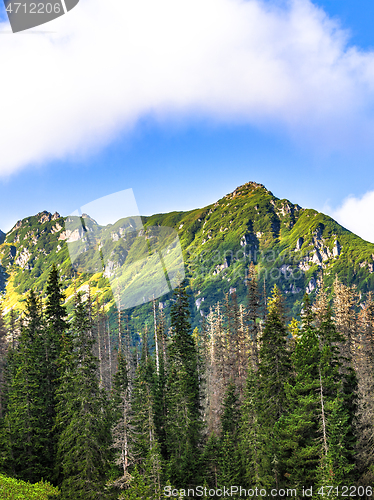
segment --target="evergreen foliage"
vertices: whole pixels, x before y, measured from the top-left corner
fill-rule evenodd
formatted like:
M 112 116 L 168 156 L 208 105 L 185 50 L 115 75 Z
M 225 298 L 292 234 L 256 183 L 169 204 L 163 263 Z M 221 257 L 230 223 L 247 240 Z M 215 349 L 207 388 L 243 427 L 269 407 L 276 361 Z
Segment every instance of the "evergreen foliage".
M 90 289 L 86 295 L 76 294 L 72 320 L 68 322 L 57 267 L 51 268 L 44 305 L 35 291 L 29 292 L 24 318 L 19 322 L 14 311 L 7 326 L 0 314 L 0 470 L 13 478 L 34 482 L 46 479 L 58 487 L 60 500 L 161 500 L 166 485 L 186 491 L 199 485 L 222 489 L 237 485 L 247 488 L 314 488 L 371 485 L 374 474 L 373 378 L 374 368 L 374 310 L 371 298 L 357 315 L 355 290 L 336 281 L 335 299 L 331 307 L 322 279 L 314 303 L 310 294 L 304 296 L 301 320 L 288 322 L 281 292 L 274 286 L 264 317 L 255 268 L 250 266 L 245 305 L 239 303 L 235 292 L 228 294 L 223 307 L 218 303 L 199 327 L 192 330 L 186 283 L 175 289 L 169 329 L 163 312 L 156 314 L 156 303 L 141 336 L 141 353 L 130 341 L 130 325 L 126 319 L 125 338 L 121 314 L 118 314 L 118 346 L 109 334 L 105 307 L 97 306 L 97 317 L 93 315 Z M 33 487 L 8 478 L 6 484 L 34 494 Z M 42 495 L 49 487 L 43 483 L 34 487 Z M 335 490 L 329 496 L 334 499 L 340 497 Z
M 58 393 L 58 399 L 56 425 L 59 433 L 57 452 L 57 462 L 59 477 L 63 498 L 74 500 L 82 499 L 93 500 L 104 498 L 104 487 L 109 464 L 110 426 L 107 403 L 105 393 L 99 388 L 97 359 L 93 356 L 92 349 L 94 342 L 91 332 L 92 326 L 88 312 L 90 305 L 83 302 L 80 294 L 78 294 L 72 327 L 71 341 L 65 349 Z
M 28 298 L 24 324 L 22 328 L 18 347 L 13 358 L 13 376 L 9 390 L 8 413 L 7 417 L 9 436 L 9 442 L 11 444 L 12 467 L 18 478 L 34 482 L 44 478 L 51 477 L 51 458 L 49 454 L 49 441 L 51 437 L 51 429 L 46 400 L 46 396 L 48 392 L 47 379 L 48 368 L 45 352 L 46 346 L 44 332 L 45 323 L 42 314 L 41 302 L 33 291 L 30 291 Z
M 198 369 L 198 361 L 196 347 L 191 334 L 190 315 L 186 288 L 182 285 L 175 289 L 174 296 L 175 301 L 171 313 L 171 337 L 168 349 L 168 373 L 166 395 L 167 416 L 166 421 L 166 439 L 168 456 L 167 477 L 172 483 L 178 486 L 195 484 L 199 476 L 199 471 L 198 467 L 201 442 L 202 423 L 199 393 Z
M 268 306 L 268 312 L 261 342 L 261 346 L 259 354 L 260 362 L 258 371 L 259 375 L 258 381 L 259 385 L 258 393 L 259 397 L 259 419 L 261 423 L 260 434 L 260 479 L 263 485 L 267 487 L 274 483 L 278 489 L 283 485 L 284 473 L 287 473 L 281 460 L 282 452 L 280 445 L 280 436 L 279 421 L 287 413 L 288 405 L 286 390 L 286 384 L 292 383 L 292 375 L 290 354 L 287 348 L 287 329 L 284 314 L 284 308 L 282 298 L 279 290 L 275 285 Z

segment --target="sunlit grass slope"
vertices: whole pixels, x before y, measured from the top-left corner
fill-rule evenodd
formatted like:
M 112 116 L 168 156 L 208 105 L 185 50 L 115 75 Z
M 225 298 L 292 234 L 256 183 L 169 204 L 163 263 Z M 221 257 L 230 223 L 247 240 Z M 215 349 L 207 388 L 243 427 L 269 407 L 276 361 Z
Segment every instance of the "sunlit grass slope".
M 60 494 L 57 488 L 53 487 L 47 482 L 41 482 L 33 484 L 19 480 L 13 479 L 0 474 L 0 500 L 47 500 L 58 499 Z

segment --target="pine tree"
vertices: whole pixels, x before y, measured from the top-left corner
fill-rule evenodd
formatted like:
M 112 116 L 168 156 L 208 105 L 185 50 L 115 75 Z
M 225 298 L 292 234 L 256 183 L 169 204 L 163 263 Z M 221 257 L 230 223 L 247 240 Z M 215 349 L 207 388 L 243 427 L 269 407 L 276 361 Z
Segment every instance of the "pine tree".
M 46 371 L 45 376 L 46 390 L 45 397 L 46 403 L 47 419 L 46 424 L 50 431 L 48 439 L 48 450 L 51 467 L 54 467 L 55 456 L 57 443 L 57 437 L 54 428 L 56 413 L 56 396 L 59 380 L 59 368 L 61 352 L 65 334 L 67 328 L 67 324 L 65 319 L 67 315 L 64 305 L 64 296 L 61 289 L 57 267 L 54 263 L 47 282 L 46 290 L 47 296 L 44 314 L 46 326 L 44 335 L 45 355 Z
M 24 480 L 37 481 L 44 477 L 49 477 L 51 473 L 51 464 L 48 444 L 51 431 L 49 424 L 46 398 L 47 390 L 47 368 L 45 348 L 45 327 L 42 315 L 41 303 L 33 291 L 30 291 L 27 301 L 25 323 L 22 329 L 17 350 L 13 358 L 13 376 L 9 390 L 9 405 L 8 409 L 9 437 L 14 470 L 17 476 Z
M 167 415 L 166 398 L 166 389 L 167 379 L 166 366 L 167 362 L 166 355 L 165 322 L 164 314 L 161 312 L 158 319 L 157 326 L 157 334 L 156 338 L 159 344 L 159 368 L 154 387 L 154 417 L 155 429 L 157 437 L 157 441 L 159 445 L 162 458 L 166 460 L 167 456 L 166 432 L 165 425 Z
M 226 388 L 227 374 L 227 360 L 228 356 L 225 332 L 223 326 L 223 317 L 219 302 L 216 307 L 211 309 L 207 319 L 207 328 L 208 332 L 207 347 L 207 356 L 205 372 L 205 386 L 206 390 L 204 404 L 204 411 L 208 435 L 214 434 L 218 436 L 220 429 L 220 416 L 221 406 Z
M 131 451 L 132 436 L 133 430 L 132 420 L 130 383 L 128 376 L 128 369 L 125 355 L 121 349 L 118 354 L 118 366 L 114 377 L 112 401 L 113 411 L 112 440 L 112 447 L 115 451 L 115 463 L 119 470 L 121 476 L 116 478 L 113 482 L 113 486 L 121 488 L 128 484 L 130 479 L 129 468 L 133 463 L 133 457 Z
M 246 485 L 249 487 L 254 484 L 260 484 L 261 438 L 262 434 L 259 408 L 260 404 L 259 379 L 259 372 L 254 370 L 251 365 L 248 370 L 245 395 L 241 409 L 241 416 L 239 436 L 239 450 L 241 465 L 243 473 L 242 480 L 243 486 Z
M 359 439 L 356 447 L 358 468 L 360 477 L 359 484 L 369 485 L 373 483 L 374 479 L 374 371 L 374 307 L 373 294 L 369 292 L 366 303 L 360 315 L 359 321 L 360 331 L 360 337 L 358 350 L 356 358 L 356 365 L 358 380 L 358 409 L 357 413 L 358 427 L 358 435 Z
M 248 361 L 247 350 L 248 352 L 246 329 L 244 323 L 244 313 L 242 308 L 238 305 L 236 293 L 234 292 L 231 296 L 231 301 L 227 293 L 225 303 L 225 309 L 227 321 L 227 340 L 228 356 L 227 363 L 229 384 L 234 382 L 238 389 L 238 392 L 241 398 L 243 397 Z
M 242 476 L 241 472 L 238 446 L 239 426 L 241 417 L 239 399 L 236 388 L 234 384 L 230 384 L 226 392 L 223 404 L 223 411 L 221 419 L 221 435 L 219 441 L 218 468 L 218 484 L 222 486 L 234 486 L 238 484 Z
M 8 348 L 7 335 L 7 330 L 3 316 L 2 308 L 0 303 L 0 419 L 3 419 L 4 415 L 5 405 L 6 379 L 6 369 Z
M 12 423 L 10 419 L 9 408 L 10 408 L 9 401 L 10 393 L 12 385 L 17 369 L 17 345 L 16 338 L 18 338 L 19 330 L 14 309 L 11 309 L 9 316 L 9 322 L 6 328 L 9 336 L 9 342 L 7 346 L 7 352 L 4 367 L 4 382 L 2 396 L 2 408 L 3 416 L 1 420 L 0 437 L 0 464 L 1 470 L 12 476 L 16 476 L 15 463 L 13 452 L 13 445 L 11 427 Z
M 158 500 L 161 498 L 161 473 L 162 461 L 160 447 L 157 436 L 155 421 L 155 398 L 157 374 L 154 361 L 148 352 L 147 337 L 146 332 L 143 336 L 142 349 L 142 355 L 136 371 L 132 392 L 131 411 L 131 420 L 128 426 L 127 433 L 129 441 L 130 454 L 135 464 L 124 483 L 126 487 L 125 493 L 120 498 L 134 498 L 142 493 L 142 498 Z
M 218 467 L 218 458 L 220 454 L 221 449 L 218 438 L 213 431 L 209 436 L 205 445 L 203 451 L 201 459 L 201 463 L 203 467 L 203 476 L 205 481 L 213 488 L 218 488 L 218 476 L 219 472 Z
M 174 296 L 175 301 L 171 311 L 171 323 L 172 333 L 169 347 L 167 389 L 167 410 L 166 435 L 168 454 L 168 479 L 179 488 L 195 484 L 199 477 L 198 465 L 199 461 L 202 424 L 199 393 L 199 385 L 197 367 L 198 362 L 196 348 L 191 334 L 190 317 L 187 294 L 183 284 L 175 289 Z
M 259 334 L 260 336 L 259 320 L 261 316 L 261 307 L 257 276 L 254 264 L 252 261 L 248 271 L 247 292 L 247 311 L 246 320 L 248 324 L 248 332 L 249 336 L 248 343 L 250 347 L 250 354 L 252 369 L 257 371 L 259 362 Z
M 8 405 L 9 385 L 9 367 L 8 362 L 10 355 L 11 345 L 8 349 L 7 336 L 7 330 L 3 316 L 2 310 L 0 304 L 0 466 L 2 470 L 9 471 L 9 463 L 11 458 L 10 453 L 10 445 L 8 431 L 7 432 L 8 423 L 6 415 Z
M 298 336 L 292 358 L 292 362 L 295 373 L 295 379 L 285 385 L 288 402 L 288 413 L 283 415 L 280 422 L 280 432 L 282 440 L 283 460 L 286 472 L 284 474 L 293 488 L 309 487 L 314 485 L 319 463 L 320 451 L 317 416 L 320 409 L 320 400 L 318 392 L 320 385 L 319 376 L 320 360 L 318 336 L 313 325 L 314 314 L 312 312 L 309 297 L 306 293 L 304 299 L 302 317 L 302 326 Z
M 340 356 L 339 361 L 340 365 L 339 369 L 342 380 L 342 395 L 345 407 L 348 413 L 347 427 L 350 429 L 350 434 L 346 437 L 350 444 L 347 444 L 352 451 L 355 447 L 357 439 L 357 430 L 355 426 L 355 418 L 357 411 L 358 383 L 354 364 L 356 356 L 358 332 L 357 327 L 358 324 L 355 309 L 357 302 L 357 294 L 355 288 L 345 286 L 336 278 L 334 284 L 334 299 L 333 304 L 336 329 L 340 334 L 341 340 L 338 345 L 340 352 Z M 354 462 L 352 455 L 352 465 Z
M 319 389 L 320 399 L 320 440 L 322 444 L 321 459 L 317 477 L 319 485 L 325 486 L 330 485 L 335 486 L 352 484 L 354 442 L 352 440 L 352 431 L 351 424 L 353 417 L 349 412 L 349 405 L 347 408 L 344 390 L 344 381 L 340 371 L 342 362 L 338 346 L 343 339 L 336 330 L 333 322 L 331 309 L 328 307 L 325 313 L 321 318 L 321 323 L 318 331 L 320 342 L 320 362 L 319 375 L 320 385 Z
M 290 383 L 291 371 L 291 364 L 290 355 L 287 349 L 287 329 L 285 323 L 283 301 L 279 289 L 274 285 L 272 296 L 268 302 L 268 312 L 261 341 L 259 373 L 259 422 L 261 423 L 259 476 L 260 482 L 265 487 L 271 487 L 280 488 L 283 483 L 284 465 L 281 461 L 281 450 L 279 444 L 279 430 L 277 424 L 281 418 L 287 411 L 288 403 L 285 388 L 286 383 Z
M 93 500 L 104 498 L 104 485 L 109 462 L 110 428 L 110 422 L 105 394 L 99 389 L 98 372 L 98 363 L 92 352 L 94 339 L 90 334 L 92 326 L 87 309 L 87 305 L 83 303 L 81 295 L 77 294 L 71 337 L 67 335 L 62 357 L 62 371 L 58 393 L 57 418 L 57 429 L 59 433 L 59 438 L 57 450 L 57 461 L 60 486 L 64 499 L 79 500 Z

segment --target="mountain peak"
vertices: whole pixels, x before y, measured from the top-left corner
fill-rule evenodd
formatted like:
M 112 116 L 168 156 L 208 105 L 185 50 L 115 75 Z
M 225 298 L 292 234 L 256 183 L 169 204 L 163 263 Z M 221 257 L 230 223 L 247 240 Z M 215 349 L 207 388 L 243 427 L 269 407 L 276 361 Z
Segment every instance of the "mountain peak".
M 263 190 L 272 196 L 274 195 L 262 184 L 254 181 L 250 181 L 238 187 L 234 190 L 234 191 L 226 195 L 227 198 L 232 198 L 239 195 L 246 195 L 251 193 L 259 189 Z
M 44 224 L 42 223 L 48 222 L 52 220 L 55 220 L 61 217 L 61 215 L 57 212 L 56 212 L 53 214 L 47 211 L 42 211 L 37 214 L 38 219 L 39 223 Z

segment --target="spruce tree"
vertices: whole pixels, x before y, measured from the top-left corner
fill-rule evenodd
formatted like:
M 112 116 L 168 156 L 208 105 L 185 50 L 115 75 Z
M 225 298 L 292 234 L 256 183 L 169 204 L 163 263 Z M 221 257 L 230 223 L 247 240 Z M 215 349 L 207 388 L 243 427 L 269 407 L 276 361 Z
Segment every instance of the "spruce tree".
M 19 341 L 17 351 L 13 357 L 13 376 L 9 390 L 9 405 L 8 409 L 9 437 L 15 474 L 22 479 L 35 481 L 51 476 L 51 459 L 49 451 L 49 441 L 51 430 L 48 419 L 47 402 L 47 368 L 45 346 L 45 326 L 42 314 L 41 303 L 35 293 L 31 290 L 27 299 L 26 314 Z
M 64 296 L 61 289 L 57 267 L 54 263 L 48 278 L 46 289 L 47 299 L 44 313 L 45 321 L 45 330 L 44 337 L 46 364 L 46 391 L 45 395 L 46 401 L 47 421 L 46 423 L 50 430 L 48 441 L 49 459 L 54 468 L 55 457 L 57 442 L 57 437 L 54 428 L 56 413 L 56 406 L 57 402 L 56 398 L 59 381 L 59 373 L 61 352 L 67 327 L 66 318 L 67 314 L 64 305 Z
M 333 301 L 334 319 L 336 330 L 340 335 L 341 339 L 338 344 L 339 352 L 339 371 L 342 381 L 342 388 L 341 395 L 343 399 L 345 407 L 348 413 L 347 427 L 350 431 L 346 438 L 350 443 L 346 443 L 350 450 L 354 450 L 357 440 L 356 416 L 357 412 L 358 384 L 355 368 L 355 360 L 357 347 L 358 329 L 357 315 L 355 310 L 357 303 L 357 295 L 355 287 L 348 287 L 342 284 L 336 276 L 334 284 L 334 297 Z M 351 462 L 353 466 L 355 462 L 352 455 Z
M 107 403 L 105 393 L 99 388 L 98 371 L 98 363 L 92 352 L 94 338 L 90 335 L 92 326 L 88 312 L 88 305 L 83 302 L 80 294 L 77 294 L 71 336 L 66 336 L 62 356 L 62 370 L 58 392 L 58 399 L 56 425 L 59 435 L 57 454 L 58 477 L 64 499 L 79 500 L 96 500 L 105 497 L 104 485 L 109 464 L 110 426 Z
M 161 351 L 159 357 L 159 371 L 156 377 L 153 393 L 154 395 L 154 418 L 155 428 L 162 458 L 166 460 L 167 456 L 166 433 L 165 424 L 167 415 L 166 398 L 166 385 L 167 381 L 166 364 L 167 361 L 166 356 L 165 341 L 166 343 L 165 334 L 165 319 L 162 313 L 157 325 L 157 338 L 161 348 Z
M 320 343 L 320 362 L 319 375 L 320 385 L 319 390 L 320 400 L 319 423 L 320 441 L 322 445 L 320 466 L 317 473 L 318 485 L 329 486 L 353 485 L 354 462 L 353 464 L 354 448 L 353 431 L 351 427 L 354 415 L 350 414 L 352 407 L 346 404 L 346 396 L 344 392 L 344 379 L 341 373 L 341 365 L 345 361 L 341 359 L 339 344 L 345 341 L 336 330 L 332 317 L 332 310 L 328 306 L 324 314 L 321 318 L 320 326 L 318 332 Z
M 248 370 L 246 385 L 245 395 L 241 409 L 241 417 L 239 435 L 239 449 L 241 466 L 243 473 L 242 480 L 243 484 L 249 487 L 254 484 L 260 484 L 260 472 L 261 452 L 262 437 L 261 424 L 259 378 L 259 372 L 254 370 L 251 365 Z
M 0 420 L 2 420 L 4 416 L 6 391 L 6 373 L 7 357 L 8 349 L 7 334 L 7 330 L 3 316 L 3 312 L 0 303 Z
M 145 497 L 156 500 L 161 499 L 161 472 L 162 462 L 160 445 L 158 439 L 155 422 L 155 398 L 157 379 L 156 366 L 148 351 L 147 338 L 143 338 L 143 344 L 142 355 L 138 366 L 136 372 L 132 394 L 132 422 L 134 433 L 132 444 L 132 450 L 135 462 L 137 463 L 137 468 L 144 478 L 144 486 L 148 496 Z M 130 484 L 130 492 L 139 487 L 138 481 L 133 480 Z
M 129 468 L 133 463 L 133 456 L 131 448 L 133 436 L 133 426 L 132 422 L 130 382 L 128 375 L 128 370 L 125 353 L 121 349 L 118 353 L 118 365 L 117 370 L 114 376 L 112 403 L 113 422 L 112 427 L 112 447 L 115 451 L 114 461 L 116 466 L 115 475 L 115 480 L 111 483 L 118 488 L 122 488 L 129 483 L 130 476 L 129 472 Z
M 207 356 L 205 372 L 205 386 L 204 411 L 208 435 L 213 433 L 217 436 L 220 431 L 220 415 L 222 402 L 228 381 L 227 376 L 227 361 L 228 357 L 226 337 L 225 331 L 223 325 L 223 316 L 219 302 L 216 307 L 211 309 L 207 319 L 208 338 L 207 341 Z
M 358 380 L 358 413 L 357 417 L 358 423 L 358 441 L 356 450 L 358 467 L 360 478 L 360 484 L 371 485 L 374 481 L 374 374 L 374 307 L 373 294 L 369 292 L 367 300 L 359 318 L 360 326 L 360 343 L 356 360 Z
M 283 300 L 279 290 L 275 284 L 272 292 L 272 296 L 268 301 L 268 312 L 261 342 L 261 348 L 259 354 L 260 361 L 259 370 L 259 420 L 261 424 L 260 431 L 260 449 L 259 476 L 260 484 L 266 487 L 280 488 L 284 482 L 284 464 L 281 460 L 282 451 L 280 446 L 278 422 L 288 409 L 288 401 L 286 396 L 285 385 L 290 382 L 292 376 L 290 354 L 287 348 L 287 331 L 284 314 Z
M 240 419 L 240 405 L 237 390 L 234 384 L 230 384 L 226 392 L 223 404 L 223 411 L 221 419 L 221 433 L 219 441 L 218 468 L 218 484 L 222 486 L 234 486 L 239 484 L 242 475 L 241 464 L 239 457 L 238 443 Z
M 174 303 L 171 310 L 171 337 L 168 351 L 167 400 L 166 438 L 168 453 L 167 479 L 178 487 L 183 487 L 195 484 L 199 477 L 199 463 L 202 423 L 200 406 L 198 373 L 197 368 L 198 364 L 196 348 L 191 334 L 190 317 L 187 292 L 183 284 L 174 290 Z
M 8 425 L 8 420 L 6 416 L 8 404 L 9 384 L 9 361 L 11 346 L 8 346 L 7 339 L 7 330 L 3 316 L 3 313 L 0 304 L 0 466 L 2 470 L 9 470 L 10 454 L 10 446 L 9 437 L 7 429 Z
M 246 321 L 248 325 L 248 331 L 249 335 L 248 344 L 250 347 L 250 354 L 252 369 L 257 371 L 259 362 L 259 336 L 260 334 L 259 321 L 261 317 L 261 306 L 257 275 L 253 262 L 251 262 L 248 273 L 247 290 L 247 308 Z
M 285 385 L 288 402 L 288 413 L 283 415 L 279 424 L 283 453 L 283 460 L 286 472 L 284 474 L 292 487 L 300 489 L 304 486 L 309 488 L 314 485 L 319 463 L 320 451 L 317 416 L 320 412 L 320 401 L 318 390 L 320 386 L 319 375 L 320 364 L 319 343 L 318 337 L 313 324 L 314 315 L 312 312 L 309 297 L 306 293 L 304 299 L 302 317 L 302 326 L 298 336 L 292 357 L 292 362 L 295 373 L 295 379 Z

